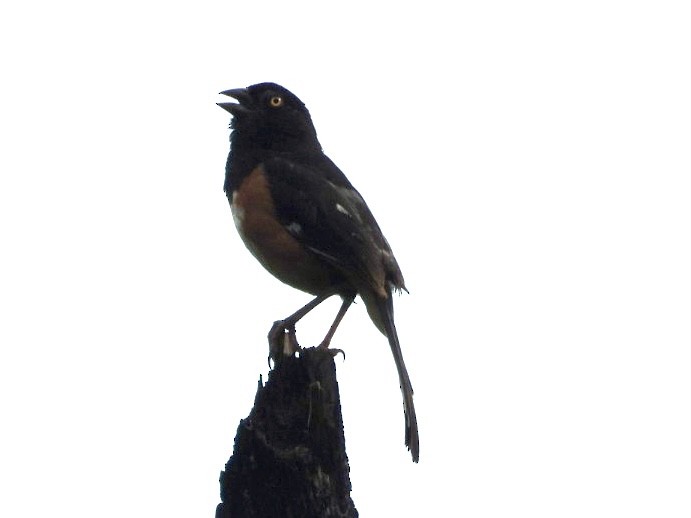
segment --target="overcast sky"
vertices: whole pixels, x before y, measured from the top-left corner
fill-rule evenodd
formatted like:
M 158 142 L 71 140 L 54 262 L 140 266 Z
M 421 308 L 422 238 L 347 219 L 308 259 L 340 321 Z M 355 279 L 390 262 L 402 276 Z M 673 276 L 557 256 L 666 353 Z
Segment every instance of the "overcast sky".
M 363 194 L 397 255 L 411 293 L 396 299 L 397 326 L 415 391 L 420 433 L 420 464 L 414 465 L 404 447 L 400 392 L 388 344 L 370 323 L 361 303 L 351 309 L 332 344 L 347 351 L 337 362 L 354 501 L 362 516 L 561 517 L 688 517 L 691 512 L 691 103 L 691 9 L 685 1 L 349 2 L 340 8 L 326 2 L 66 2 L 13 2 L 0 8 L 0 242 L 0 488 L 0 515 L 15 518 L 48 515 L 78 517 L 213 517 L 218 498 L 218 476 L 232 451 L 236 426 L 250 411 L 259 376 L 267 374 L 265 337 L 271 322 L 289 314 L 310 298 L 274 280 L 257 264 L 238 238 L 222 188 L 231 116 L 216 106 L 221 90 L 272 80 L 289 88 L 308 105 L 324 149 Z M 299 324 L 302 345 L 318 343 L 339 305 L 335 299 Z

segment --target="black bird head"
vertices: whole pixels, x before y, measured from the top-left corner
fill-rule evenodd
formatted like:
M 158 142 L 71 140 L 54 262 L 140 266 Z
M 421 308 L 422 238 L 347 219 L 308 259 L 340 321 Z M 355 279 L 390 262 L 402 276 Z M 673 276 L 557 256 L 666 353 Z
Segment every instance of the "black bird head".
M 285 88 L 274 83 L 261 83 L 244 88 L 230 89 L 219 93 L 236 99 L 239 103 L 216 103 L 234 116 L 231 125 L 233 133 L 231 138 L 233 143 L 248 142 L 266 151 L 287 152 L 321 150 L 309 112 L 300 99 Z

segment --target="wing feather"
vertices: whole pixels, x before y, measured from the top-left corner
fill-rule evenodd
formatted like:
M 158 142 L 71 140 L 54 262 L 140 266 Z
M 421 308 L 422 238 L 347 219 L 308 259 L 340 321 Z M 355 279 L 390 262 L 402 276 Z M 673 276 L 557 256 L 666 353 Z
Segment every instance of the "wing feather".
M 394 288 L 405 289 L 403 277 L 390 247 L 363 198 L 332 162 L 325 157 L 326 161 L 317 168 L 306 167 L 286 159 L 272 159 L 264 165 L 274 197 L 278 219 L 306 247 L 340 271 L 357 286 L 362 283 L 386 297 L 387 285 L 392 284 Z

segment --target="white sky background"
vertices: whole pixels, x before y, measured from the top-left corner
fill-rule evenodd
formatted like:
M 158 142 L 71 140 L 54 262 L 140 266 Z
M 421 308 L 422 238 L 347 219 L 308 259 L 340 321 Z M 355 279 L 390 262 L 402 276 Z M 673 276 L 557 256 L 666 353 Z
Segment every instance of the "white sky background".
M 271 80 L 290 88 L 309 106 L 324 149 L 365 196 L 395 250 L 411 293 L 397 300 L 397 324 L 416 393 L 421 440 L 421 463 L 414 466 L 404 446 L 401 400 L 388 343 L 369 322 L 361 303 L 350 311 L 333 344 L 347 350 L 347 361 L 337 360 L 354 500 L 362 516 L 687 517 L 691 511 L 691 278 L 691 65 L 690 10 L 687 2 L 508 1 L 331 6 L 292 2 L 17 2 L 0 7 L 0 242 L 0 416 L 0 516 L 213 517 L 218 498 L 218 475 L 230 455 L 238 422 L 250 411 L 259 375 L 267 373 L 265 336 L 272 321 L 287 315 L 310 298 L 270 278 L 246 251 L 236 233 L 222 188 L 230 116 L 215 105 L 220 90 Z M 339 305 L 333 300 L 298 327 L 302 345 L 318 342 Z

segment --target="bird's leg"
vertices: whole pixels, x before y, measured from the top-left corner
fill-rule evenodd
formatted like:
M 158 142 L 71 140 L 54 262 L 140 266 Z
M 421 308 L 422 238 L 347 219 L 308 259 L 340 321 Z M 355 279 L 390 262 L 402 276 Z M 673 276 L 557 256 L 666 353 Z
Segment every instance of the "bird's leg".
M 323 341 L 321 342 L 320 347 L 328 349 L 331 341 L 339 325 L 353 301 L 355 296 L 349 295 L 345 297 L 344 296 L 342 304 L 332 324 Z M 332 351 L 334 356 L 340 352 L 345 357 L 344 351 L 339 349 L 333 349 Z
M 341 291 L 339 286 L 320 295 L 288 317 L 282 320 L 275 321 L 268 334 L 268 338 L 270 350 L 270 359 L 277 361 L 282 355 L 290 356 L 300 349 L 299 345 L 296 338 L 295 326 L 297 322 L 325 300 Z

